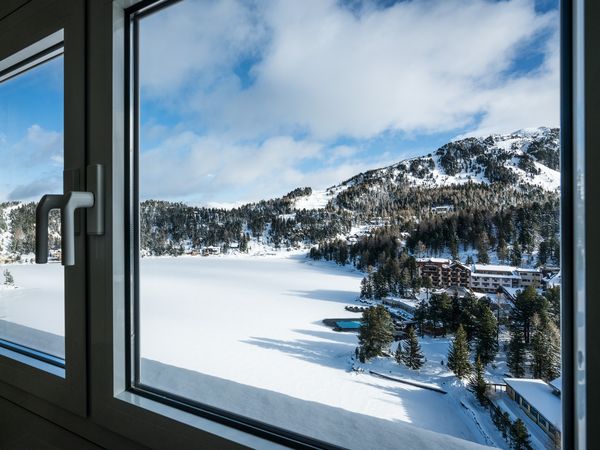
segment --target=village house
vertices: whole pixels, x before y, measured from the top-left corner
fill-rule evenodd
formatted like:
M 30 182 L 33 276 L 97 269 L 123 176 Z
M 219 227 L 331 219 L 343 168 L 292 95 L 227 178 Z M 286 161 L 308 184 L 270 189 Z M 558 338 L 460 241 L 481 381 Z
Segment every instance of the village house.
M 419 276 L 423 278 L 430 278 L 432 282 L 433 287 L 438 288 L 444 288 L 452 286 L 457 286 L 470 288 L 470 281 L 471 269 L 467 266 L 459 262 L 444 258 L 419 258 L 417 261 L 417 267 L 419 272 Z
M 539 379 L 511 378 L 504 379 L 506 386 L 506 392 L 510 399 L 519 405 L 526 415 L 530 418 L 554 441 L 559 441 L 560 435 L 562 428 L 560 391 L 561 393 L 561 382 L 560 378 L 556 379 L 549 383 Z

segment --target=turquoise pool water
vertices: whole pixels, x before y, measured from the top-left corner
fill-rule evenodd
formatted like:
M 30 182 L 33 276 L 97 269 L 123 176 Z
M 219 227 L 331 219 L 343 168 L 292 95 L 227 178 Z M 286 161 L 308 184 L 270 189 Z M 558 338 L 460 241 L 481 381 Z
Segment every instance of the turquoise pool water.
M 339 328 L 348 329 L 359 329 L 361 325 L 361 321 L 337 321 L 336 324 Z

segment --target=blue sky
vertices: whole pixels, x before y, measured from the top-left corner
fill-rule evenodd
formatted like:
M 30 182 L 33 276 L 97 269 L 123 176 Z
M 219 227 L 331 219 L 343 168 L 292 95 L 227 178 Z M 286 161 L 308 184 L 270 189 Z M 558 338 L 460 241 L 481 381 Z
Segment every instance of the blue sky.
M 38 200 L 45 193 L 62 193 L 63 149 L 63 119 L 64 115 L 63 92 L 63 57 L 60 56 L 13 78 L 0 83 L 0 161 L 0 201 L 13 200 Z
M 323 189 L 364 170 L 384 166 L 404 158 L 429 153 L 450 140 L 461 136 L 508 132 L 522 128 L 559 125 L 558 26 L 557 0 L 415 0 L 411 1 L 309 0 L 294 3 L 287 0 L 186 0 L 142 20 L 141 28 L 141 198 L 159 198 L 199 204 L 229 204 L 282 195 L 299 185 Z M 45 154 L 21 174 L 3 175 L 0 185 L 0 200 L 21 196 L 40 197 L 51 170 L 57 171 L 57 134 L 62 133 L 61 68 L 57 60 L 14 80 L 0 84 L 0 156 L 16 164 L 41 153 L 28 144 L 46 135 L 54 144 L 45 146 Z

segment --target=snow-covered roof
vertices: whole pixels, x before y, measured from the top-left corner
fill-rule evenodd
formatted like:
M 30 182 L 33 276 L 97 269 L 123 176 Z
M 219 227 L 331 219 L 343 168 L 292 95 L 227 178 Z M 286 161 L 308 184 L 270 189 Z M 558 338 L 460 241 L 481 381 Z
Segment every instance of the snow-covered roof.
M 549 384 L 553 387 L 558 391 L 561 392 L 562 390 L 562 376 L 559 376 L 559 377 L 555 379 L 550 381 Z
M 562 432 L 561 398 L 554 394 L 553 389 L 549 384 L 542 380 L 538 379 L 512 378 L 505 378 L 505 382 L 521 396 L 547 420 L 555 427 Z
M 558 286 L 560 286 L 561 282 L 561 272 L 559 271 L 558 273 L 547 280 L 547 285 L 551 287 Z
M 524 289 L 522 288 L 517 288 L 502 286 L 502 290 L 505 291 L 506 294 L 513 298 L 517 298 L 515 297 Z
M 419 262 L 428 262 L 437 263 L 448 264 L 452 261 L 450 259 L 444 258 L 437 258 L 431 257 L 429 258 L 417 258 L 416 261 Z
M 511 273 L 518 269 L 514 266 L 501 265 L 485 264 L 474 264 L 474 270 L 477 271 L 484 271 L 507 272 L 511 272 Z
M 541 270 L 538 268 L 516 268 L 517 272 L 532 273 L 541 273 Z

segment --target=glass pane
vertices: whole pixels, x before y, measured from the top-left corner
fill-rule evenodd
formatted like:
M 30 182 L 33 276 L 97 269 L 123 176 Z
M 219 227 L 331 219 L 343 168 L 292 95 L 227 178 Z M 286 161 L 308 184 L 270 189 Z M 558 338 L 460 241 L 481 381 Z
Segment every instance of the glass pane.
M 47 193 L 62 193 L 63 151 L 63 57 L 59 56 L 0 83 L 0 211 L 0 339 L 64 359 L 64 272 L 60 262 L 60 212 L 51 211 L 49 229 L 49 263 L 45 265 L 35 265 L 35 208 L 41 196 Z
M 550 382 L 559 378 L 559 109 L 558 2 L 453 2 L 271 1 L 263 2 L 186 0 L 139 19 L 139 205 L 140 233 L 139 306 L 140 382 L 149 386 L 347 448 L 428 448 L 423 442 L 469 446 L 468 442 L 509 448 L 512 429 L 536 448 L 551 448 L 557 437 L 544 423 L 560 428 L 560 397 Z

